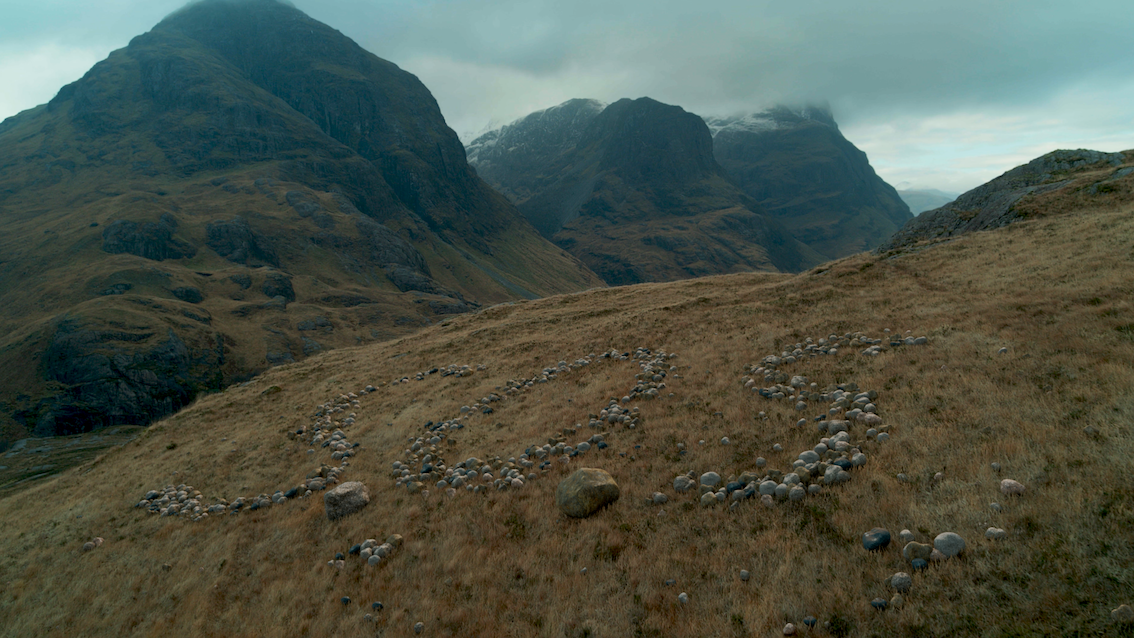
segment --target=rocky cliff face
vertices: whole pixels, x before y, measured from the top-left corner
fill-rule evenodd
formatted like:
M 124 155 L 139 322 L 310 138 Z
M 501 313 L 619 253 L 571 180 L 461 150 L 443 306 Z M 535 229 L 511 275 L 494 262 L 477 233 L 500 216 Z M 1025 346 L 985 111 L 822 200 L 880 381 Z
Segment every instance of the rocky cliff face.
M 549 169 L 565 154 L 573 150 L 587 126 L 607 105 L 596 100 L 586 99 L 573 99 L 559 105 L 530 114 L 514 122 L 480 136 L 466 147 L 468 161 L 481 177 L 514 202 L 525 201 L 544 188 L 551 177 Z
M 583 264 L 539 236 L 510 203 L 478 178 L 428 90 L 412 75 L 362 49 L 342 34 L 275 0 L 206 0 L 180 10 L 94 67 L 47 104 L 0 123 L 0 322 L 0 397 L 2 438 L 78 431 L 118 423 L 146 423 L 186 404 L 196 393 L 246 378 L 269 365 L 293 361 L 324 349 L 394 336 L 483 304 L 581 289 L 602 283 Z
M 727 118 L 706 118 L 713 133 L 714 155 L 745 193 L 754 198 L 768 215 L 778 220 L 799 240 L 830 260 L 873 248 L 886 239 L 912 217 L 910 210 L 893 188 L 876 175 L 865 154 L 844 138 L 827 107 L 790 108 L 779 106 L 757 113 Z
M 474 155 L 474 165 L 491 164 L 485 175 L 504 192 L 511 193 L 525 217 L 542 233 L 571 252 L 612 285 L 659 281 L 747 270 L 799 270 L 817 261 L 817 256 L 760 213 L 755 203 L 735 186 L 713 156 L 711 134 L 702 119 L 678 107 L 645 98 L 620 100 L 592 116 L 594 108 L 576 100 L 556 108 L 574 110 L 571 116 L 556 120 L 557 132 L 530 134 L 526 118 L 507 128 L 499 138 L 512 137 L 509 148 L 522 147 L 525 154 L 541 154 L 542 160 L 526 162 L 485 158 L 484 149 Z M 483 149 L 493 138 L 485 136 L 471 145 Z M 507 153 L 498 142 L 492 153 Z
M 878 248 L 879 252 L 899 250 L 923 242 L 937 241 L 974 231 L 995 229 L 1020 220 L 1087 206 L 1098 207 L 1134 200 L 1134 167 L 1128 153 L 1109 153 L 1080 149 L 1054 151 L 1013 169 L 991 181 L 965 193 L 942 207 L 923 213 L 908 223 Z
M 865 154 L 844 138 L 827 107 L 790 108 L 779 106 L 761 112 L 726 118 L 705 118 L 711 134 L 711 150 L 674 141 L 671 158 L 684 155 L 683 168 L 711 158 L 724 170 L 724 176 L 752 199 L 746 206 L 757 207 L 764 216 L 775 220 L 820 260 L 831 259 L 873 248 L 886 239 L 911 217 L 909 209 L 894 189 L 875 174 Z M 531 115 L 478 138 L 468 145 L 469 161 L 483 178 L 517 205 L 546 236 L 561 218 L 571 216 L 589 191 L 585 180 L 576 184 L 574 190 L 561 188 L 564 161 L 582 145 L 580 140 L 602 111 L 594 100 L 574 100 Z M 657 125 L 672 131 L 682 130 L 671 122 L 659 117 Z M 611 149 L 629 141 L 610 135 Z M 626 146 L 627 152 L 646 152 L 644 148 Z M 660 166 L 673 162 L 654 155 Z M 547 209 L 559 205 L 558 213 Z M 554 198 L 547 195 L 554 188 Z

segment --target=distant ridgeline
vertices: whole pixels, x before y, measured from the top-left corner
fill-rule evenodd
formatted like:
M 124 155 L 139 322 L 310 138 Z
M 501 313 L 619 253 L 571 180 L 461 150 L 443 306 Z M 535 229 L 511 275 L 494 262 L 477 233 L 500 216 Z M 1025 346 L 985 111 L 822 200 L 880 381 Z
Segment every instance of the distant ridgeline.
M 390 338 L 480 305 L 584 289 L 602 282 L 579 261 L 540 236 L 507 200 L 478 178 L 428 90 L 412 75 L 360 48 L 342 34 L 275 0 L 205 1 L 181 9 L 95 66 L 51 101 L 0 123 L 0 326 L 0 442 L 27 434 L 74 433 L 112 424 L 145 424 L 183 406 L 202 390 L 219 388 L 275 364 L 290 362 L 328 348 Z
M 897 251 L 922 243 L 943 240 L 970 232 L 995 229 L 1020 220 L 1080 209 L 1113 206 L 1134 201 L 1134 152 L 1110 153 L 1080 149 L 1076 150 L 1057 150 L 1017 167 L 986 183 L 961 195 L 943 206 L 923 213 L 908 223 L 878 248 L 878 252 Z
M 528 116 L 477 138 L 467 146 L 469 162 L 484 179 L 513 201 L 538 230 L 572 252 L 611 283 L 663 280 L 748 269 L 799 270 L 815 263 L 874 248 L 912 216 L 896 191 L 876 175 L 864 155 L 842 136 L 827 108 L 775 108 L 746 116 L 701 119 L 680 109 L 645 98 L 608 105 L 592 100 L 576 99 Z

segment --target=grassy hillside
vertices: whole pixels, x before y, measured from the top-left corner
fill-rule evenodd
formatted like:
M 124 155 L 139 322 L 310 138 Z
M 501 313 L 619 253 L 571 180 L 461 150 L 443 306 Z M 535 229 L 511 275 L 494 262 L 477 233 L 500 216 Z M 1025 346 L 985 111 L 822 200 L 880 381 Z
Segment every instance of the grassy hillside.
M 1 498 L 0 609 L 4 635 L 225 635 L 413 635 L 415 622 L 430 636 L 768 636 L 814 615 L 825 635 L 1130 635 L 1110 620 L 1110 609 L 1132 601 L 1134 410 L 1134 207 L 1124 204 L 1025 221 L 922 250 L 845 258 L 801 274 L 743 274 L 594 291 L 487 308 L 393 341 L 317 355 L 199 400 L 126 445 L 51 480 Z M 790 470 L 796 456 L 821 441 L 815 417 L 827 414 L 837 384 L 874 392 L 884 443 L 852 423 L 849 443 L 867 459 L 843 484 L 824 484 L 804 500 L 701 505 L 698 493 L 674 492 L 676 475 L 714 471 L 726 480 Z M 344 465 L 311 439 L 316 424 L 359 444 L 339 478 L 367 484 L 371 501 L 359 513 L 329 523 L 320 493 L 240 513 L 162 517 L 134 506 L 149 491 L 186 483 L 201 492 L 201 506 L 290 489 L 324 465 Z M 446 492 L 427 483 L 417 492 L 395 482 L 393 462 L 457 465 L 472 456 L 497 470 L 532 446 L 585 441 L 597 432 L 607 444 L 546 468 L 533 456 L 535 478 L 516 488 Z M 556 484 L 579 466 L 605 468 L 621 486 L 621 499 L 589 519 L 566 519 L 554 506 Z M 898 532 L 905 528 L 924 544 L 951 530 L 967 541 L 963 554 L 916 573 L 902 558 Z M 349 554 L 340 568 L 327 563 L 357 543 L 396 534 L 405 543 L 374 567 Z M 914 577 L 902 607 L 875 612 L 869 601 L 893 596 L 884 581 L 899 570 Z M 752 392 L 805 374 L 804 408 Z M 859 536 L 879 525 L 896 537 L 886 552 L 867 554 Z M 590 425 L 613 401 L 629 411 L 629 423 Z M 803 356 L 764 377 L 755 367 L 798 347 Z M 657 398 L 620 399 L 655 380 L 662 382 Z M 1024 483 L 1025 495 L 1010 498 L 999 491 L 1002 478 Z M 814 348 L 834 334 L 838 353 L 807 356 Z M 425 373 L 452 364 L 469 366 L 467 374 Z M 863 337 L 882 340 L 877 356 L 865 355 Z M 927 345 L 889 345 L 906 337 L 927 336 Z M 989 526 L 1006 530 L 1002 540 L 985 539 Z M 669 497 L 661 506 L 648 501 L 657 491 Z M 82 551 L 97 536 L 102 546 Z

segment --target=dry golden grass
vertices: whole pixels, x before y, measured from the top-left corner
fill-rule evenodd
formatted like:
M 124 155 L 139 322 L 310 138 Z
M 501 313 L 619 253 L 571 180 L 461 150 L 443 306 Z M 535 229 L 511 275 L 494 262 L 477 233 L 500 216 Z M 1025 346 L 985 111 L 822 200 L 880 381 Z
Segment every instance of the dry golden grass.
M 1108 610 L 1133 601 L 1134 473 L 1134 212 L 1128 207 L 1029 221 L 889 259 L 859 254 L 801 275 L 745 274 L 589 292 L 488 309 L 392 342 L 334 352 L 270 371 L 246 385 L 202 398 L 121 449 L 0 502 L 5 537 L 0 556 L 0 629 L 11 636 L 112 635 L 150 636 L 409 635 L 418 620 L 428 636 L 766 636 L 811 613 L 846 635 L 1115 635 Z M 505 382 L 590 353 L 642 346 L 678 353 L 679 377 L 666 380 L 675 397 L 637 403 L 645 419 L 640 430 L 612 430 L 609 450 L 589 453 L 582 464 L 609 470 L 622 487 L 622 499 L 588 520 L 566 520 L 553 505 L 560 468 L 517 491 L 413 497 L 395 488 L 388 469 L 425 421 L 448 417 Z M 690 470 L 740 475 L 761 455 L 781 469 L 818 438 L 812 429 L 796 430 L 794 410 L 743 391 L 743 367 L 802 339 L 858 331 L 880 337 L 883 329 L 929 335 L 928 347 L 904 347 L 870 359 L 853 349 L 785 367 L 822 384 L 852 381 L 881 393 L 877 404 L 894 437 L 885 445 L 868 444 L 869 463 L 848 482 L 795 505 L 702 508 L 670 488 L 674 475 Z M 296 484 L 318 463 L 284 433 L 309 422 L 313 407 L 340 394 L 448 363 L 488 364 L 488 371 L 466 378 L 432 376 L 365 395 L 350 437 L 363 444 L 345 477 L 367 483 L 373 501 L 359 514 L 328 523 L 319 497 L 194 523 L 153 516 L 132 507 L 145 491 L 171 483 L 192 483 L 209 499 L 270 492 Z M 444 444 L 445 459 L 518 455 L 626 393 L 638 368 L 633 363 L 604 360 L 497 404 Z M 879 614 L 867 607 L 894 571 L 907 570 L 894 546 L 881 556 L 864 553 L 858 535 L 873 526 L 914 530 L 923 542 L 942 531 L 958 531 L 969 543 L 964 556 L 916 575 L 903 609 Z M 394 533 L 405 535 L 406 544 L 387 564 L 369 569 L 354 556 L 340 573 L 325 563 L 355 542 Z M 997 486 L 1007 476 L 1029 486 L 1024 498 L 1005 500 Z M 1008 530 L 1008 539 L 993 543 L 982 536 L 990 524 Z M 374 625 L 362 619 L 374 599 L 386 604 Z M 107 538 L 102 548 L 83 554 L 79 547 L 94 535 Z M 661 509 L 643 502 L 655 490 L 672 496 Z

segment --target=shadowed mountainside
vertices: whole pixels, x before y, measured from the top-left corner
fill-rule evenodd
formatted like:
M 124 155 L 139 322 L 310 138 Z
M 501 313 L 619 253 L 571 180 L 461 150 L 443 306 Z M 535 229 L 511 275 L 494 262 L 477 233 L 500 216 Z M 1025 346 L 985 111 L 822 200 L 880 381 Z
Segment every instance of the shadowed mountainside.
M 82 79 L 63 88 L 51 102 L 0 123 L 0 378 L 3 441 L 27 433 L 62 434 L 115 424 L 143 424 L 186 405 L 199 391 L 219 388 L 274 365 L 330 348 L 406 334 L 442 317 L 484 305 L 602 285 L 585 266 L 538 235 L 509 202 L 478 178 L 428 90 L 412 75 L 358 47 L 342 34 L 275 0 L 210 0 L 189 5 L 93 67 Z
M 822 259 L 765 216 L 732 182 L 713 157 L 710 132 L 700 118 L 677 107 L 642 98 L 637 100 L 623 99 L 598 112 L 594 101 L 576 100 L 530 116 L 502 130 L 496 139 L 489 133 L 470 144 L 474 167 L 484 165 L 489 180 L 514 198 L 520 210 L 537 229 L 583 261 L 611 285 L 659 281 L 750 270 L 798 271 Z M 519 161 L 510 155 L 517 153 L 539 159 Z
M 818 260 L 837 258 L 875 247 L 910 218 L 909 209 L 893 189 L 875 174 L 865 154 L 844 138 L 827 107 L 792 108 L 781 106 L 743 116 L 704 118 L 712 134 L 711 155 L 725 170 L 721 176 L 752 198 L 744 206 L 778 222 Z M 592 190 L 588 172 L 571 164 L 587 164 L 576 149 L 592 121 L 600 115 L 605 105 L 594 100 L 576 99 L 530 115 L 481 136 L 468 145 L 469 162 L 486 181 L 513 201 L 545 235 L 550 236 L 564 219 L 572 216 Z M 655 207 L 679 215 L 688 202 L 678 199 L 661 199 Z M 696 144 L 687 148 L 679 144 L 669 150 L 699 157 Z M 682 129 L 671 120 L 663 126 L 666 134 L 677 136 Z M 614 206 L 632 208 L 636 202 L 616 196 Z M 697 188 L 698 196 L 713 190 L 736 190 L 718 186 Z M 658 162 L 673 164 L 683 160 L 657 157 Z M 614 143 L 644 145 L 624 138 Z
M 830 260 L 873 248 L 886 239 L 912 217 L 909 208 L 894 189 L 874 173 L 866 155 L 843 136 L 828 108 L 812 106 L 801 108 L 778 106 L 761 112 L 728 118 L 705 118 L 713 134 L 714 156 L 741 188 L 759 204 L 766 214 L 779 221 L 799 240 Z
M 939 241 L 970 232 L 995 229 L 1020 220 L 1068 210 L 1121 205 L 1134 197 L 1134 152 L 1110 153 L 1080 149 L 1076 150 L 1056 150 L 1009 171 L 991 181 L 961 195 L 945 206 L 923 213 L 909 222 L 878 248 L 879 252 L 898 250 L 923 242 Z

